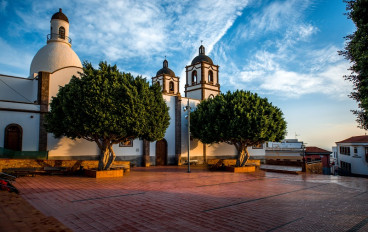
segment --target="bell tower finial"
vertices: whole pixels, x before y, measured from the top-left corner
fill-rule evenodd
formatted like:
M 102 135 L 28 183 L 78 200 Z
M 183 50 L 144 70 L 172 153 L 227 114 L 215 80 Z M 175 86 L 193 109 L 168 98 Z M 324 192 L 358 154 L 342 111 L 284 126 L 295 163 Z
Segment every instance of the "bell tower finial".
M 163 62 L 163 68 L 168 68 L 168 60 L 167 62 L 166 57 L 165 55 L 165 60 Z
M 202 44 L 199 48 L 199 54 L 201 54 L 205 55 L 205 48 Z M 202 42 L 202 41 L 201 40 L 201 42 Z

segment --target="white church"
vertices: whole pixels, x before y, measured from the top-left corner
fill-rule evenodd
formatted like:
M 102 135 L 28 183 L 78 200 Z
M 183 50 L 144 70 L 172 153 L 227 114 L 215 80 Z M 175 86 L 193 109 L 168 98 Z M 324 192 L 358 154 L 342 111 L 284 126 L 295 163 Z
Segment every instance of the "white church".
M 97 159 L 99 155 L 99 150 L 96 144 L 82 139 L 72 140 L 67 138 L 55 139 L 52 134 L 46 132 L 43 126 L 45 115 L 49 110 L 50 99 L 57 94 L 59 87 L 68 83 L 73 75 L 79 76 L 78 72 L 82 72 L 82 64 L 77 54 L 73 51 L 71 41 L 69 37 L 69 20 L 61 9 L 51 17 L 50 33 L 47 37 L 47 44 L 38 51 L 32 60 L 29 77 L 18 77 L 0 74 L 0 159 L 4 152 L 15 151 L 30 152 L 47 154 L 45 158 L 56 160 L 88 160 Z M 199 53 L 186 68 L 185 98 L 179 93 L 179 83 L 180 79 L 169 67 L 167 59 L 163 60 L 163 66 L 152 79 L 152 83 L 158 82 L 162 88 L 162 96 L 169 107 L 170 123 L 163 140 L 153 142 L 148 142 L 137 139 L 113 146 L 117 156 L 115 160 L 127 160 L 138 166 L 145 165 L 179 165 L 187 161 L 188 145 L 188 132 L 186 114 L 183 109 L 189 102 L 192 109 L 202 100 L 216 96 L 220 93 L 219 74 L 219 66 L 214 64 L 211 58 L 205 55 L 205 47 L 201 45 L 199 49 Z M 204 144 L 194 139 L 190 139 L 190 149 L 191 159 L 203 164 L 207 159 L 220 158 L 233 158 L 238 153 L 233 145 L 223 144 Z M 251 158 L 262 159 L 265 155 L 265 148 L 261 146 L 249 148 Z

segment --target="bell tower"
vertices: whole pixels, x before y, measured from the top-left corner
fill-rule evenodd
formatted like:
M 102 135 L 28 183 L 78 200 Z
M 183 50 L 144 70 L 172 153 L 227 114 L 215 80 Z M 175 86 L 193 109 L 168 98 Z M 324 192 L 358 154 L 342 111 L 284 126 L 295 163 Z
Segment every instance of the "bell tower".
M 152 84 L 158 83 L 161 87 L 162 91 L 163 94 L 174 95 L 180 95 L 179 88 L 179 77 L 176 77 L 174 72 L 169 68 L 168 67 L 168 62 L 165 57 L 165 59 L 163 62 L 163 68 L 161 69 L 157 72 L 155 77 L 152 77 Z
M 71 40 L 69 36 L 69 21 L 66 15 L 63 13 L 61 8 L 59 8 L 59 12 L 56 13 L 52 16 L 50 24 L 51 24 L 50 30 L 50 34 L 47 37 L 47 44 L 53 42 L 63 42 L 67 44 L 71 47 Z
M 219 77 L 218 73 L 219 69 L 219 65 L 214 65 L 212 59 L 205 55 L 205 48 L 202 44 L 199 48 L 199 55 L 195 57 L 192 61 L 191 65 L 186 66 L 186 78 L 185 93 L 185 97 L 201 100 L 212 98 L 220 93 Z

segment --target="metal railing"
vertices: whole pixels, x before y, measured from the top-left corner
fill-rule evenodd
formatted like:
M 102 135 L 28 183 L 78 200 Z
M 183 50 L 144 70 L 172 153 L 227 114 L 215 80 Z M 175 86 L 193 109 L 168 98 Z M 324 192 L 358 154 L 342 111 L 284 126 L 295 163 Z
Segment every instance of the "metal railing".
M 53 33 L 52 34 L 48 34 L 47 37 L 47 41 L 52 40 L 57 40 L 59 39 L 66 40 L 71 44 L 72 44 L 72 40 L 71 38 L 67 36 L 63 36 L 59 34 Z

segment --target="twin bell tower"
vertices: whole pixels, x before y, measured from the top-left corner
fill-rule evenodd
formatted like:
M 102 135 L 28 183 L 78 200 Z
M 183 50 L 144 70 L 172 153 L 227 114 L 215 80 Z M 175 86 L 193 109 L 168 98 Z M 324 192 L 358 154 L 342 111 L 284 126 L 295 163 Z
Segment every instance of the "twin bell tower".
M 218 65 L 214 65 L 212 59 L 205 54 L 205 48 L 202 44 L 199 48 L 199 54 L 192 60 L 191 65 L 186 66 L 186 73 L 185 96 L 186 97 L 199 100 L 203 100 L 208 98 L 212 98 L 220 93 L 219 77 L 218 73 L 219 67 Z M 158 83 L 162 88 L 162 93 L 170 95 L 180 95 L 179 86 L 179 77 L 175 76 L 175 74 L 168 66 L 168 61 L 165 59 L 163 62 L 163 68 L 159 70 L 156 74 L 156 76 L 152 78 L 152 84 Z

